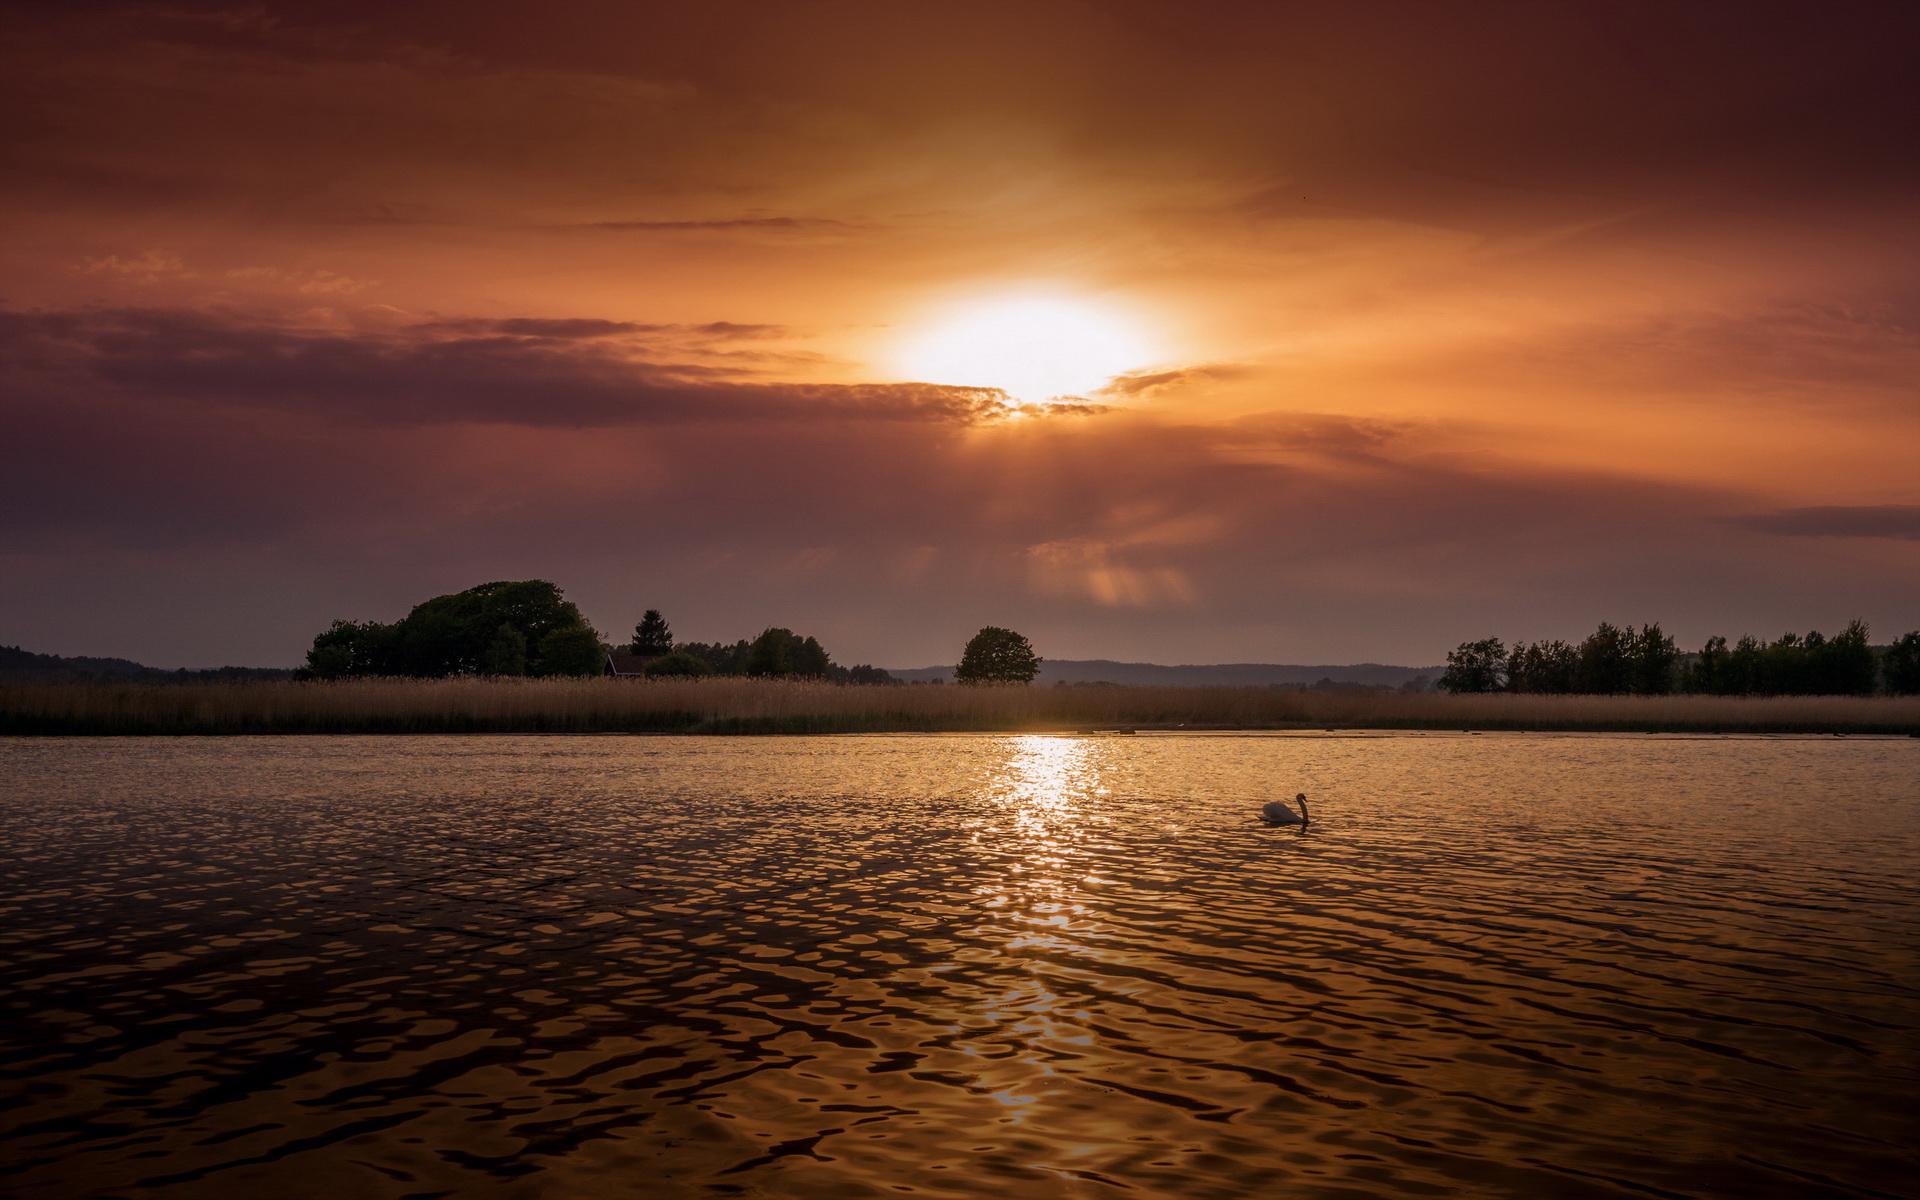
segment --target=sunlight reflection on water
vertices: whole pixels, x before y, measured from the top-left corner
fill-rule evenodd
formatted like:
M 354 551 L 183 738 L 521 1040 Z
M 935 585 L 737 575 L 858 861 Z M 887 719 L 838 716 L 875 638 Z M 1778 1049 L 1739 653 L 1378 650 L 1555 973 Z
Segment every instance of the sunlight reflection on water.
M 9 1194 L 24 1197 L 605 1197 L 1147 1194 L 1185 1197 L 1906 1195 L 1916 1171 L 1903 1111 L 1915 1088 L 1916 843 L 1920 843 L 1920 742 L 1906 740 L 1248 735 L 1140 737 L 3 739 L 5 1069 L 15 1084 L 4 1135 Z M 1299 789 L 1316 803 L 1310 830 L 1271 830 L 1254 819 L 1258 803 Z

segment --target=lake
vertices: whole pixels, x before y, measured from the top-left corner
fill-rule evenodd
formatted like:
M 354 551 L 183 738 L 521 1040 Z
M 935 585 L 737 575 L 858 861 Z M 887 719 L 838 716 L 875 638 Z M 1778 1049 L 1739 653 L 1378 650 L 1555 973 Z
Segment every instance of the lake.
M 1152 736 L 579 737 L 0 739 L 4 969 L 5 1193 L 23 1198 L 107 1197 L 968 1197 L 1885 1197 L 1917 1194 L 1912 1118 L 1920 1048 L 1920 739 L 1651 737 L 1646 735 L 1189 735 Z M 1315 821 L 1304 831 L 1261 825 L 1257 804 L 1306 791 Z

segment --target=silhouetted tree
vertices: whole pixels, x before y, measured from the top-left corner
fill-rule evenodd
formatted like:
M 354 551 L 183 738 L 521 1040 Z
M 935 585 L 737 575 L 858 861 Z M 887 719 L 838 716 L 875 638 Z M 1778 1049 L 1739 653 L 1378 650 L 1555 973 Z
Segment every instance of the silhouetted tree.
M 1633 679 L 1632 639 L 1630 634 L 1603 621 L 1593 634 L 1583 641 L 1578 650 L 1577 690 L 1583 694 L 1610 695 L 1626 693 L 1631 690 Z
M 599 639 L 579 612 L 550 581 L 499 581 L 422 602 L 395 624 L 336 622 L 316 637 L 308 665 L 314 675 L 329 679 L 350 675 L 395 675 L 427 677 L 480 673 L 511 662 L 512 656 L 502 638 L 503 627 L 519 634 L 528 655 L 522 669 L 538 674 L 597 673 L 601 668 Z M 549 636 L 563 630 L 576 631 L 551 643 L 560 658 L 545 663 Z M 591 666 L 583 670 L 584 646 L 593 646 Z
M 847 670 L 845 682 L 857 685 L 894 685 L 902 683 L 884 669 L 863 664 L 853 666 Z
M 1746 695 L 1765 693 L 1767 646 L 1750 634 L 1741 637 L 1729 653 L 1725 665 L 1725 685 L 1721 694 Z
M 746 662 L 751 643 L 743 639 L 732 644 L 692 642 L 677 644 L 674 653 L 693 656 L 708 664 L 714 674 L 729 675 L 746 675 Z
M 802 638 L 785 628 L 768 628 L 748 646 L 745 661 L 745 673 L 752 676 L 775 677 L 826 678 L 832 670 L 831 658 L 817 640 L 812 637 Z
M 605 668 L 606 648 L 592 629 L 583 623 L 558 628 L 547 633 L 538 644 L 533 673 L 548 676 L 585 676 L 601 674 Z
M 636 625 L 630 653 L 640 656 L 664 656 L 673 651 L 673 643 L 670 628 L 658 610 L 650 609 L 644 611 L 642 620 Z
M 705 659 L 685 651 L 675 651 L 650 661 L 644 670 L 647 677 L 699 677 L 714 674 L 714 668 Z
M 503 623 L 482 657 L 481 672 L 488 675 L 521 676 L 527 673 L 528 654 L 525 635 L 511 625 Z
M 337 620 L 315 638 L 307 657 L 307 669 L 314 678 L 327 679 L 399 673 L 394 668 L 395 626 L 376 622 L 357 623 Z
M 1679 656 L 1675 640 L 1665 635 L 1659 624 L 1643 625 L 1638 634 L 1628 634 L 1631 662 L 1631 685 L 1633 693 L 1645 695 L 1664 695 L 1673 691 L 1675 682 L 1675 666 Z
M 1868 626 L 1856 618 L 1839 634 L 1811 653 L 1809 686 L 1812 694 L 1847 695 L 1871 695 L 1875 690 L 1879 666 L 1870 643 Z
M 1504 686 L 1507 656 L 1504 644 L 1498 637 L 1463 643 L 1447 655 L 1446 669 L 1438 683 L 1439 688 L 1456 693 L 1486 693 L 1498 691 Z
M 973 684 L 988 683 L 1030 683 L 1036 676 L 1043 660 L 1035 654 L 1028 639 L 1012 630 L 992 626 L 982 628 L 966 645 L 955 673 L 956 682 Z
M 1709 638 L 1692 662 L 1682 668 L 1679 688 L 1684 692 L 1698 694 L 1724 694 L 1729 683 L 1727 639 L 1720 635 Z
M 1905 633 L 1888 648 L 1880 662 L 1887 692 L 1898 695 L 1920 694 L 1920 631 Z
M 1506 658 L 1506 690 L 1519 693 L 1553 694 L 1573 692 L 1579 663 L 1576 648 L 1557 640 L 1532 644 L 1517 643 Z

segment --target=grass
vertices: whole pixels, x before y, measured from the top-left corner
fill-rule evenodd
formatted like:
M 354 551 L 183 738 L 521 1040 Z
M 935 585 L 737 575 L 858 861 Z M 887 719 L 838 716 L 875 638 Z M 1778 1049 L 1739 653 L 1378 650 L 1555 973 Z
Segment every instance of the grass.
M 1064 687 L 852 686 L 730 678 L 649 682 L 597 679 L 460 678 L 440 680 L 378 679 L 327 682 L 226 682 L 199 684 L 0 684 L 0 735 L 121 735 L 533 733 L 640 733 L 767 734 L 984 731 L 1019 732 L 1106 728 L 1328 728 L 1601 731 L 1890 733 L 1920 735 L 1920 697 L 1629 697 L 1309 692 L 1252 687 Z

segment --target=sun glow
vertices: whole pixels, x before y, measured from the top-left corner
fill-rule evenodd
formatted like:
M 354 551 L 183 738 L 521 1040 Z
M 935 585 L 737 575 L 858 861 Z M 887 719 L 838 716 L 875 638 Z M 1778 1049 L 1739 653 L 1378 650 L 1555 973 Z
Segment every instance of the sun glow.
M 1155 355 L 1148 339 L 1133 321 L 1094 303 L 1059 298 L 1018 297 L 975 303 L 953 310 L 908 341 L 898 361 L 903 374 L 918 382 L 1001 388 L 1017 400 L 1033 402 L 1093 392 L 1114 376 L 1149 365 Z

